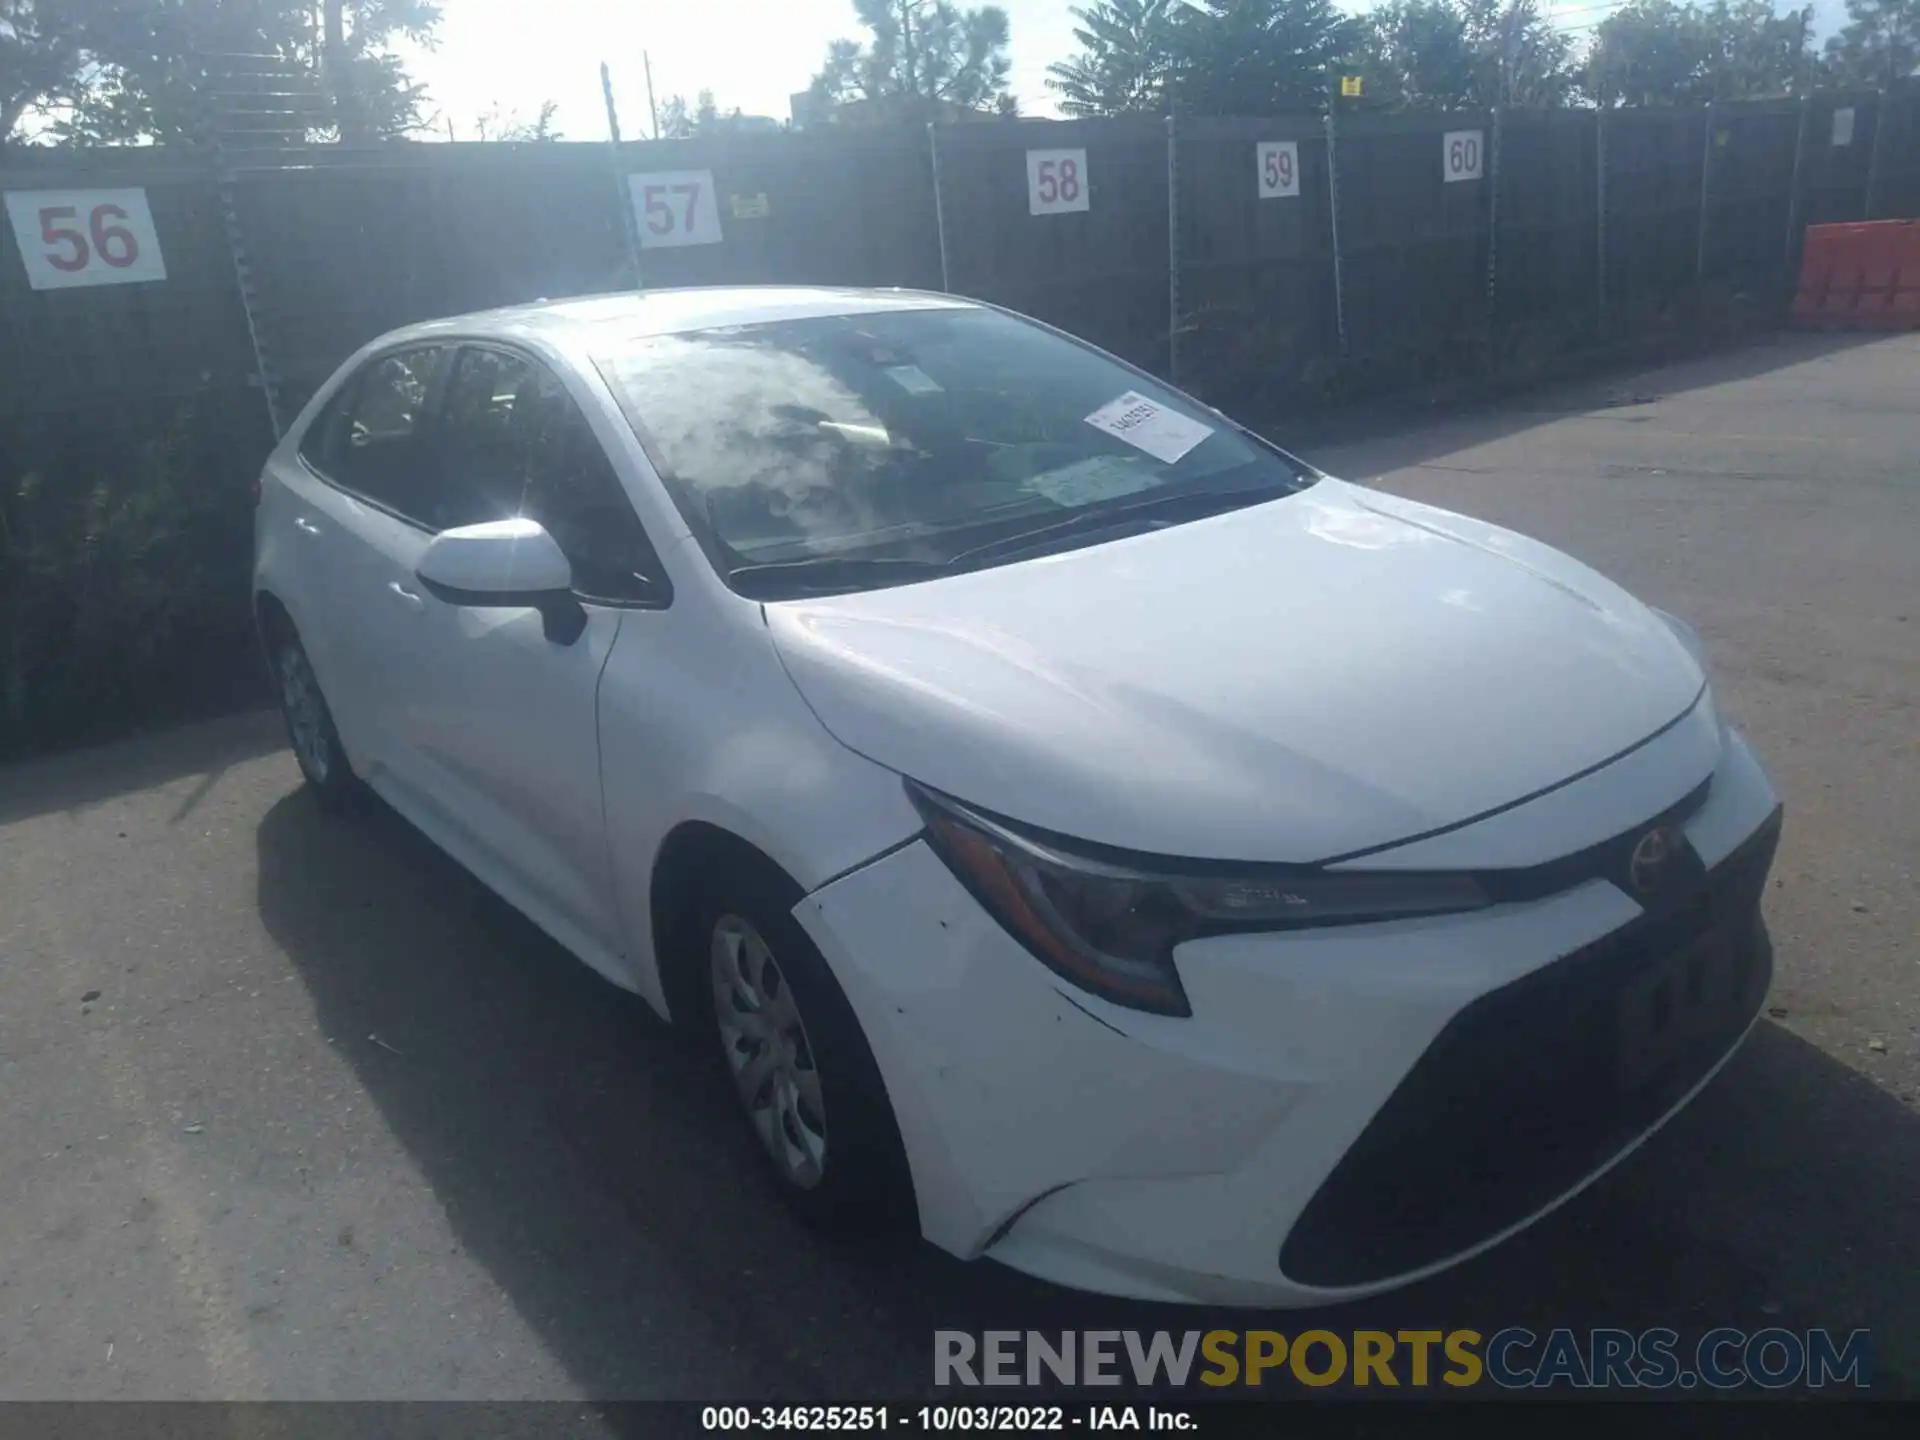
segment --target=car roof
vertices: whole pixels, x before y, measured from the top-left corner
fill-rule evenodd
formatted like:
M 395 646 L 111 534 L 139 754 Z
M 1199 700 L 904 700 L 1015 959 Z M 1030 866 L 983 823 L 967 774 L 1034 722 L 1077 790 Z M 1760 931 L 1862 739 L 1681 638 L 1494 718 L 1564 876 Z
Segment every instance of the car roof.
M 972 302 L 949 295 L 914 290 L 765 285 L 670 288 L 537 302 L 478 312 L 404 327 L 382 338 L 385 344 L 449 335 L 513 335 L 562 343 L 669 334 L 789 319 L 908 310 L 980 308 Z

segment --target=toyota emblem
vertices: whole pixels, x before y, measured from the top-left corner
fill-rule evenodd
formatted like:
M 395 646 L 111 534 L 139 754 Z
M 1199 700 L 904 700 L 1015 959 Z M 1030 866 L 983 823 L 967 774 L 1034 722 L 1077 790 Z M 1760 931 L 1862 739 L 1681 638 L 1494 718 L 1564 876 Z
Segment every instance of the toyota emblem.
M 1637 843 L 1632 852 L 1629 863 L 1629 878 L 1635 891 L 1641 895 L 1649 895 L 1659 887 L 1671 852 L 1671 842 L 1667 831 L 1660 826 L 1648 831 Z

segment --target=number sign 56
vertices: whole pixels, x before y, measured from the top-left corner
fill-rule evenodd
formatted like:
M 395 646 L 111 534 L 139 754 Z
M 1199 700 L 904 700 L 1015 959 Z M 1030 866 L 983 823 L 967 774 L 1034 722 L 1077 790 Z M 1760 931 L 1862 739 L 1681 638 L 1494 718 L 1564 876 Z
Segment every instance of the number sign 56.
M 668 248 L 719 243 L 724 239 L 711 170 L 694 171 L 635 174 L 629 177 L 630 193 L 642 249 Z
M 1057 150 L 1030 150 L 1026 152 L 1030 215 L 1039 215 L 1088 211 L 1090 207 L 1086 152 L 1083 148 Z
M 1445 133 L 1443 140 L 1443 181 L 1448 182 L 1475 180 L 1481 178 L 1484 143 L 1483 131 L 1478 130 Z
M 133 189 L 6 192 L 5 206 L 33 290 L 164 280 L 167 274 L 144 190 Z

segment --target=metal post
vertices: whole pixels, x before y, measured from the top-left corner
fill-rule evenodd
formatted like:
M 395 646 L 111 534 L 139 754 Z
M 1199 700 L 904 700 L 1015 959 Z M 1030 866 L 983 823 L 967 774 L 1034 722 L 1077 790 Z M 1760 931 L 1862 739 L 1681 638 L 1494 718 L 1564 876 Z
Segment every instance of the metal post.
M 1344 306 L 1343 271 L 1339 224 L 1339 195 L 1335 112 L 1336 102 L 1330 98 L 1325 123 L 1328 166 L 1328 196 L 1333 269 L 1335 313 L 1338 349 L 1342 358 L 1348 354 L 1348 337 Z
M 1504 144 L 1504 125 L 1505 105 L 1493 107 L 1491 142 L 1489 158 L 1489 228 L 1486 285 L 1487 318 L 1490 326 L 1497 324 L 1497 297 L 1498 233 L 1502 160 Z
M 1710 178 L 1714 146 L 1715 124 L 1715 105 L 1710 100 L 1704 110 L 1704 134 L 1702 156 L 1702 174 L 1699 209 L 1696 262 L 1696 286 L 1702 285 L 1704 281 L 1709 225 Z
M 1804 93 L 1801 97 L 1787 211 L 1786 233 L 1784 239 L 1783 269 L 1789 290 L 1795 288 L 1794 260 L 1802 209 L 1801 191 L 1806 149 L 1810 132 L 1811 96 Z
M 1169 379 L 1177 386 L 1180 375 L 1180 337 L 1181 317 L 1179 249 L 1178 141 L 1175 115 L 1170 112 L 1166 119 L 1167 138 L 1168 234 L 1169 255 L 1168 264 L 1169 341 L 1168 364 Z
M 1607 167 L 1606 122 L 1607 110 L 1604 94 L 1596 115 L 1596 282 L 1598 332 L 1604 338 L 1608 325 L 1607 246 Z
M 661 138 L 657 106 L 655 105 L 653 84 L 651 75 L 650 58 L 647 52 L 643 51 L 643 66 L 652 128 L 650 137 L 656 141 Z
M 948 245 L 945 224 L 941 165 L 936 122 L 929 122 L 927 126 L 929 142 L 936 224 L 940 261 L 942 291 L 951 293 L 952 288 Z
M 1881 89 L 1876 100 L 1873 134 L 1867 167 L 1863 212 L 1863 220 L 1872 220 L 1875 214 L 1881 156 L 1883 152 L 1881 141 L 1889 117 L 1891 93 L 1888 89 Z
M 245 245 L 237 198 L 237 178 L 216 120 L 211 136 L 217 193 L 236 283 L 248 332 L 257 376 L 260 382 L 267 414 L 276 442 L 284 435 L 277 374 L 270 364 L 259 318 L 259 297 Z
M 611 171 L 615 182 L 617 202 L 633 275 L 633 286 L 636 291 L 644 289 L 639 241 L 628 182 L 622 162 L 621 151 L 622 138 L 608 64 L 601 62 L 600 73 L 609 130 L 609 151 Z

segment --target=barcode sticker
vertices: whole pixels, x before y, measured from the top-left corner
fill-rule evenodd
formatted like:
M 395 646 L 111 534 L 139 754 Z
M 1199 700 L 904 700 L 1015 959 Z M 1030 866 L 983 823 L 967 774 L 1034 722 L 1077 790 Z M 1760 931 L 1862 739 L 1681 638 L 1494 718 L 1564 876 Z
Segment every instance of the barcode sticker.
M 1212 428 L 1162 406 L 1136 392 L 1129 392 L 1085 417 L 1085 423 L 1107 432 L 1167 464 L 1175 463 L 1214 432 Z

